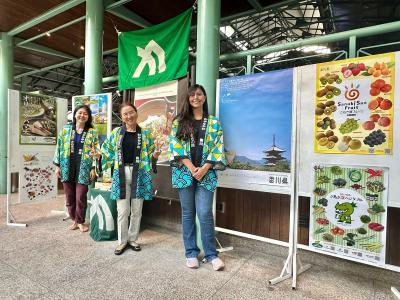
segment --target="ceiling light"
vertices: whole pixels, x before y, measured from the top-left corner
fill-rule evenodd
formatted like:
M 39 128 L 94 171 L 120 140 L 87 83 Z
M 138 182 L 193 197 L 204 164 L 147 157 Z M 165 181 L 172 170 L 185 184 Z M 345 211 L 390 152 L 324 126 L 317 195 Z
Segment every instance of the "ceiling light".
M 46 36 L 50 37 L 51 35 L 51 33 L 50 32 L 46 32 Z
M 226 36 L 229 38 L 230 37 L 235 33 L 235 31 L 231 26 L 227 25 L 227 26 L 220 27 L 220 31 Z
M 82 50 L 86 49 L 84 47 L 84 46 L 81 45 L 80 48 Z

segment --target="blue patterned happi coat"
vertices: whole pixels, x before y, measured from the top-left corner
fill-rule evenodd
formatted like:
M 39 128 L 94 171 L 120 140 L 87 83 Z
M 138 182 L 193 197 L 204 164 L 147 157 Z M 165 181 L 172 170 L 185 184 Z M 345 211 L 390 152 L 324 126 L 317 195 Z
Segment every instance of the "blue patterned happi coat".
M 126 195 L 125 186 L 124 168 L 122 152 L 122 141 L 126 130 L 124 126 L 113 129 L 111 134 L 103 144 L 101 148 L 102 160 L 102 166 L 103 172 L 111 167 L 112 173 L 111 200 L 125 199 Z M 152 157 L 155 148 L 154 141 L 148 130 L 142 129 L 137 133 L 141 135 L 141 148 L 139 165 L 137 175 L 136 198 L 140 198 L 146 200 L 152 200 L 152 194 L 153 190 L 151 173 L 152 167 Z M 134 192 L 134 186 L 132 190 Z
M 76 135 L 72 124 L 66 124 L 60 131 L 58 135 L 56 148 L 55 153 L 53 160 L 54 164 L 60 167 L 61 175 L 61 182 L 67 182 L 70 178 L 70 169 L 71 144 L 72 136 Z M 92 148 L 98 149 L 98 137 L 97 132 L 94 128 L 87 129 L 85 140 L 83 145 L 81 159 L 79 168 L 78 172 L 77 183 L 85 185 L 90 185 L 90 170 L 95 167 L 95 162 L 91 154 Z
M 227 164 L 225 156 L 223 138 L 223 133 L 221 125 L 219 121 L 215 116 L 209 115 L 204 141 L 201 165 L 202 166 L 206 163 L 211 163 L 212 166 L 201 180 L 199 184 L 206 189 L 212 192 L 214 192 L 216 188 L 218 179 L 216 170 L 224 170 Z M 176 134 L 178 126 L 178 119 L 173 122 L 170 138 L 169 151 L 169 159 L 172 169 L 172 184 L 174 188 L 185 188 L 190 187 L 195 179 L 193 178 L 189 169 L 181 163 L 179 161 L 184 158 L 187 158 L 191 160 L 190 145 L 190 140 L 185 141 L 177 138 Z

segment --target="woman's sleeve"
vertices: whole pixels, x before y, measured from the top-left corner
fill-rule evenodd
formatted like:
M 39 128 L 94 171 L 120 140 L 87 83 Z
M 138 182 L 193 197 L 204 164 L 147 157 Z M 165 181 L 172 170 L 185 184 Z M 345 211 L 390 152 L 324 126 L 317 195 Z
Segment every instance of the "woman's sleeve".
M 211 145 L 210 150 L 205 162 L 213 165 L 213 169 L 218 170 L 223 170 L 225 169 L 227 164 L 225 155 L 223 137 L 223 132 L 222 127 L 219 121 L 217 121 L 217 133 L 215 138 L 212 142 L 211 140 Z
M 155 149 L 155 143 L 154 139 L 151 134 L 150 131 L 146 130 L 144 132 L 145 139 L 144 142 L 147 154 L 147 158 L 151 165 L 151 170 L 152 168 L 153 173 L 157 174 L 157 159 L 153 156 Z
M 60 155 L 61 147 L 63 143 L 63 129 L 61 129 L 57 137 L 57 142 L 55 152 L 53 159 L 53 163 L 57 166 L 60 166 Z
M 115 141 L 114 143 L 115 137 L 115 132 L 112 132 L 110 136 L 104 141 L 101 147 L 101 156 L 102 170 L 105 171 L 112 167 L 113 165 L 114 160 L 115 156 Z
M 170 155 L 169 159 L 171 166 L 180 166 L 181 164 L 179 161 L 184 158 L 189 158 L 187 151 L 185 149 L 184 145 L 181 140 L 176 137 L 177 130 L 178 126 L 178 122 L 179 121 L 175 120 L 172 125 L 171 132 L 169 139 L 169 155 Z

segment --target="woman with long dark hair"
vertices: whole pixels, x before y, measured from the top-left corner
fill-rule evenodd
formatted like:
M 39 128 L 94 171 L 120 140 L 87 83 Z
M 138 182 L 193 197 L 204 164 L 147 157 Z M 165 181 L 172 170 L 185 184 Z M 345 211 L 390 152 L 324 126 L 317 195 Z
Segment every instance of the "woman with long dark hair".
M 66 196 L 66 204 L 69 215 L 73 223 L 68 228 L 74 230 L 79 228 L 81 232 L 85 232 L 89 229 L 85 224 L 85 217 L 86 213 L 88 185 L 96 177 L 94 157 L 98 155 L 96 151 L 98 147 L 98 135 L 92 124 L 92 114 L 90 108 L 85 105 L 80 105 L 75 108 L 73 114 L 73 122 L 64 126 L 59 133 L 57 140 L 57 145 L 53 161 L 56 166 L 55 172 L 57 177 L 61 179 Z
M 118 244 L 114 252 L 115 255 L 120 255 L 129 247 L 135 251 L 140 251 L 141 247 L 137 242 L 139 232 L 142 213 L 143 200 L 152 200 L 152 184 L 151 171 L 156 172 L 155 166 L 158 158 L 161 152 L 159 147 L 155 147 L 154 141 L 148 130 L 143 129 L 138 126 L 137 121 L 138 116 L 136 107 L 132 104 L 128 103 L 122 103 L 120 107 L 120 114 L 123 122 L 122 126 L 114 129 L 109 137 L 103 144 L 101 148 L 102 161 L 102 165 L 104 172 L 108 169 L 112 169 L 112 182 L 111 199 L 116 201 L 118 216 Z
M 216 117 L 208 114 L 207 98 L 205 89 L 200 85 L 190 86 L 186 99 L 173 123 L 172 128 L 169 148 L 171 156 L 170 160 L 172 168 L 172 181 L 173 187 L 178 189 L 182 212 L 183 239 L 185 248 L 186 264 L 189 268 L 199 268 L 198 256 L 200 251 L 196 243 L 195 217 L 197 213 L 200 223 L 201 239 L 206 260 L 212 263 L 213 269 L 217 271 L 224 269 L 224 263 L 218 256 L 216 249 L 214 223 L 212 208 L 213 204 L 213 195 L 217 185 L 217 175 L 216 170 L 225 170 L 226 162 L 223 141 L 223 133 L 220 123 Z

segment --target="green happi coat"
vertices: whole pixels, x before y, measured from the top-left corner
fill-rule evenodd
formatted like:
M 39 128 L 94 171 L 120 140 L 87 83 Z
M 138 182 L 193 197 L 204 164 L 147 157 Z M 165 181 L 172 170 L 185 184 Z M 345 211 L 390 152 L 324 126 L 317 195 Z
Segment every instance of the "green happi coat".
M 61 182 L 66 182 L 70 180 L 71 160 L 71 152 L 72 142 L 75 135 L 75 130 L 72 124 L 66 124 L 61 130 L 58 135 L 56 148 L 53 163 L 61 168 Z M 77 178 L 77 183 L 85 185 L 90 185 L 90 170 L 96 165 L 91 153 L 92 148 L 98 149 L 98 135 L 96 129 L 90 128 L 86 131 L 79 168 L 79 169 L 75 171 L 79 172 Z
M 102 162 L 102 166 L 103 172 L 111 167 L 112 173 L 111 200 L 125 199 L 126 194 L 125 187 L 125 174 L 122 150 L 122 141 L 126 130 L 124 126 L 113 129 L 111 134 L 103 144 L 101 148 Z M 155 161 L 152 159 L 155 147 L 153 138 L 151 136 L 149 131 L 141 128 L 138 132 L 138 136 L 141 135 L 141 147 L 140 158 L 136 181 L 137 183 L 136 189 L 132 188 L 132 191 L 136 190 L 134 197 L 146 200 L 152 200 L 152 196 L 153 190 L 151 173 L 152 169 L 155 171 Z
M 213 192 L 216 188 L 218 179 L 216 170 L 224 170 L 227 164 L 224 150 L 223 137 L 223 133 L 221 125 L 219 121 L 215 116 L 209 115 L 205 134 L 201 164 L 202 167 L 205 163 L 211 163 L 212 166 L 201 180 L 199 184 L 206 189 Z M 169 160 L 172 168 L 172 184 L 174 188 L 186 188 L 191 186 L 194 180 L 189 169 L 181 163 L 179 161 L 184 158 L 187 158 L 191 160 L 190 145 L 190 140 L 185 141 L 177 138 L 176 134 L 178 126 L 178 120 L 175 120 L 172 125 L 169 148 L 170 156 Z

